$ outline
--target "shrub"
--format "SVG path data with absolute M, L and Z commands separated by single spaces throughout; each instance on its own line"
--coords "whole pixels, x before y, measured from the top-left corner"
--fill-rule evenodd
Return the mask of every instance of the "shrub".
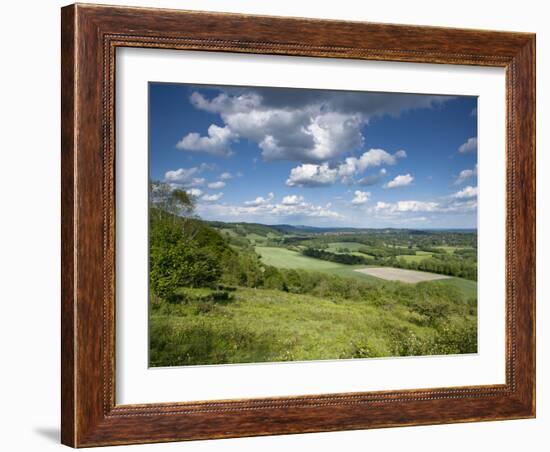
M 392 338 L 392 346 L 393 354 L 403 356 L 441 355 L 473 353 L 477 353 L 477 326 L 475 322 L 470 321 L 459 325 L 454 325 L 450 323 L 446 323 L 436 328 L 434 333 L 426 337 L 422 337 L 408 329 L 399 329 L 393 331 Z
M 150 327 L 150 365 L 154 367 L 161 366 L 174 366 L 203 364 L 214 364 L 273 361 L 281 353 L 272 334 L 259 334 L 255 331 L 240 324 L 235 324 L 225 318 L 223 322 L 208 320 L 204 318 L 192 319 L 183 323 L 174 324 L 165 318 L 153 318 Z
M 367 340 L 365 341 L 356 341 L 352 342 L 350 351 L 345 353 L 340 357 L 344 358 L 371 358 L 380 357 L 384 354 L 379 350 Z
M 155 244 L 151 246 L 150 261 L 150 284 L 153 292 L 168 300 L 174 299 L 176 289 L 180 287 L 201 287 L 214 285 L 221 275 L 221 269 L 218 262 L 208 253 L 200 249 L 193 244 L 180 241 L 174 244 L 166 243 Z
M 234 295 L 233 291 L 216 289 L 202 288 L 180 288 L 175 293 L 179 300 L 186 303 L 205 303 L 207 302 L 223 304 L 234 300 Z
M 205 232 L 200 229 L 200 224 L 192 221 L 173 217 L 165 218 L 154 214 L 151 221 L 150 242 L 150 288 L 155 295 L 172 302 L 178 301 L 176 290 L 180 287 L 198 287 L 213 286 L 220 278 L 222 272 L 220 262 L 216 255 L 221 245 L 211 237 L 217 237 L 215 233 Z M 201 245 L 196 239 L 199 235 L 208 236 L 214 245 L 210 247 Z M 189 238 L 188 234 L 193 234 Z

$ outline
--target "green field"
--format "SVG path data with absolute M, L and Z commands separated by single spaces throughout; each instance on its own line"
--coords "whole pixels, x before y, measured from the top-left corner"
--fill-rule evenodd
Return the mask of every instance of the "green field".
M 357 251 L 361 248 L 365 246 L 364 244 L 356 242 L 332 242 L 328 244 L 328 249 L 331 251 L 335 252 L 339 250 L 340 249 L 346 249 L 350 251 L 350 252 Z
M 221 234 L 226 236 L 229 237 L 237 237 L 239 236 L 234 229 L 223 229 L 219 231 Z
M 407 262 L 419 262 L 423 260 L 424 259 L 428 258 L 433 254 L 427 252 L 417 251 L 417 255 L 400 255 L 396 257 L 399 259 L 403 259 Z
M 346 265 L 317 259 L 305 256 L 295 251 L 289 250 L 285 248 L 256 246 L 255 250 L 261 257 L 262 263 L 279 268 L 292 269 L 297 269 L 327 273 L 365 281 L 368 280 L 374 283 L 381 282 L 380 279 L 353 271 L 358 268 L 364 268 L 366 265 Z
M 285 248 L 271 247 L 264 247 L 258 246 L 254 248 L 261 257 L 264 264 L 274 266 L 279 268 L 298 269 L 317 271 L 326 271 L 338 268 L 346 267 L 345 265 L 321 260 L 308 257 L 294 251 L 289 250 Z
M 254 233 L 248 233 L 247 235 L 246 233 L 246 238 L 252 243 L 261 243 L 265 242 L 266 238 L 267 237 Z
M 444 251 L 451 254 L 455 252 L 457 250 L 465 250 L 467 249 L 470 250 L 474 249 L 469 247 L 453 246 L 445 246 L 441 245 L 443 246 L 438 246 L 437 249 Z

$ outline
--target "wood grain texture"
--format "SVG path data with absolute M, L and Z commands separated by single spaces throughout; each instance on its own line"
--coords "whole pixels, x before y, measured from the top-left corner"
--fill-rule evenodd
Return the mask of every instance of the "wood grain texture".
M 61 336 L 61 377 L 62 403 L 61 410 L 63 417 L 61 432 L 61 439 L 64 444 L 75 444 L 75 430 L 74 428 L 76 388 L 74 384 L 75 371 L 74 352 L 75 327 L 74 318 L 76 312 L 74 304 L 75 300 L 74 291 L 74 258 L 73 254 L 75 249 L 74 230 L 74 170 L 73 166 L 75 146 L 74 142 L 75 134 L 75 69 L 74 51 L 75 47 L 74 8 L 62 9 L 62 20 L 61 39 L 62 43 L 61 58 L 62 81 L 61 86 L 62 95 L 61 102 L 62 120 L 61 143 L 61 189 L 62 193 L 61 200 L 61 247 L 62 266 L 61 279 L 61 299 L 62 303 Z
M 62 9 L 62 443 L 75 447 L 367 428 L 534 417 L 535 406 L 535 38 L 533 34 L 240 15 L 77 4 Z M 125 46 L 227 52 L 253 53 L 506 67 L 507 142 L 506 295 L 506 384 L 502 385 L 221 401 L 118 406 L 115 402 L 115 180 L 114 99 L 116 48 Z

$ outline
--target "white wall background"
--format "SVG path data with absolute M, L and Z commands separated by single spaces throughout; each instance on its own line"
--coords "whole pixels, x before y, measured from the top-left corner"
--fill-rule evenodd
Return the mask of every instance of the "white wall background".
M 0 194 L 2 217 L 0 221 L 1 340 L 0 407 L 0 448 L 9 451 L 36 451 L 59 450 L 59 386 L 60 348 L 59 331 L 60 229 L 59 88 L 59 34 L 61 1 L 28 0 L 7 2 L 2 6 L 0 92 L 0 170 Z M 114 450 L 197 451 L 235 451 L 326 450 L 357 451 L 362 450 L 455 451 L 492 449 L 501 452 L 520 450 L 547 451 L 550 422 L 550 407 L 547 346 L 550 340 L 544 326 L 550 319 L 550 309 L 544 304 L 544 294 L 550 290 L 549 279 L 543 277 L 549 268 L 542 258 L 550 250 L 548 205 L 550 196 L 550 178 L 544 176 L 550 166 L 549 152 L 544 152 L 550 144 L 549 119 L 550 85 L 550 35 L 544 3 L 536 0 L 510 1 L 506 0 L 449 2 L 396 0 L 385 2 L 279 0 L 273 3 L 256 0 L 112 0 L 118 4 L 341 19 L 537 32 L 538 232 L 538 416 L 536 420 L 513 421 L 331 433 L 120 447 Z

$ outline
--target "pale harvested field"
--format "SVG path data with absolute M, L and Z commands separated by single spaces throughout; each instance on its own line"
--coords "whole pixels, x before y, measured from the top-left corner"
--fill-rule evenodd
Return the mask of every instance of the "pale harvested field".
M 416 283 L 424 281 L 430 281 L 450 278 L 449 276 L 426 272 L 403 269 L 388 267 L 367 267 L 369 268 L 356 269 L 355 271 L 382 279 L 410 283 Z

